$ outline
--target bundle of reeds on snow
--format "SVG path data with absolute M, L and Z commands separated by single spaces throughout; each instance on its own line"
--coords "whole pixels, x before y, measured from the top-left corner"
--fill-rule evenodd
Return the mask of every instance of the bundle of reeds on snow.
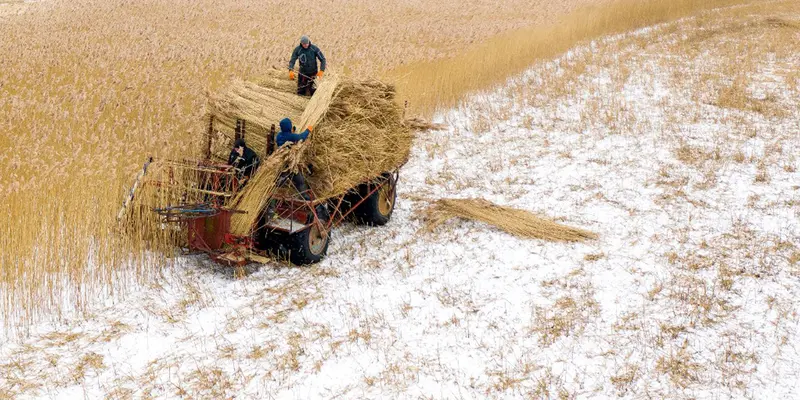
M 521 237 L 557 241 L 574 242 L 598 238 L 595 233 L 582 229 L 566 226 L 545 218 L 540 217 L 528 211 L 507 207 L 500 206 L 483 199 L 440 199 L 433 203 L 425 212 L 426 227 L 430 232 L 451 219 L 460 218 L 480 221 L 497 227 L 507 232 Z

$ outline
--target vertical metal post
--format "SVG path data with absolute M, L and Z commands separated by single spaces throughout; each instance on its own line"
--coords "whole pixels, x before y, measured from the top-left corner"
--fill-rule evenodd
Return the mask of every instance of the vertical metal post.
M 211 159 L 211 152 L 213 132 L 214 115 L 212 114 L 209 118 L 208 126 L 207 131 L 207 140 L 206 147 L 204 155 L 207 161 Z
M 274 151 L 275 141 L 276 128 L 275 124 L 272 124 L 270 130 L 268 137 L 266 138 L 265 151 L 265 158 L 269 156 Z
M 238 119 L 236 121 L 235 130 L 235 134 L 234 139 L 237 140 L 241 138 L 242 126 L 242 120 Z

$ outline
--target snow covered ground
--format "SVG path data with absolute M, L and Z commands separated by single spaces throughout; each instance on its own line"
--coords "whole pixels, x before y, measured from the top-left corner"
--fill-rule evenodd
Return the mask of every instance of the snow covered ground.
M 649 29 L 591 44 L 558 60 L 538 65 L 493 93 L 477 96 L 442 117 L 446 130 L 422 133 L 401 176 L 398 206 L 390 224 L 377 229 L 346 225 L 334 231 L 328 258 L 315 267 L 295 268 L 276 264 L 254 267 L 251 274 L 238 280 L 200 256 L 184 257 L 153 286 L 136 291 L 123 301 L 93 309 L 88 315 L 59 325 L 39 325 L 30 337 L 0 344 L 0 398 L 349 398 L 800 398 L 800 358 L 797 299 L 800 295 L 800 206 L 798 75 L 800 22 L 780 17 L 737 15 L 720 24 L 709 17 Z M 595 242 L 568 244 L 519 239 L 477 222 L 454 221 L 427 233 L 419 216 L 430 201 L 445 197 L 478 197 L 542 214 L 601 235 Z

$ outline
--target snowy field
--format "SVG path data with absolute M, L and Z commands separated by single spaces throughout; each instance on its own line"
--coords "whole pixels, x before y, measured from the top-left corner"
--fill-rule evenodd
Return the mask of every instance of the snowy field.
M 250 266 L 251 274 L 238 280 L 200 255 L 181 259 L 157 284 L 134 292 L 123 301 L 95 308 L 82 318 L 36 327 L 30 337 L 0 344 L 0 398 L 235 398 L 239 399 L 540 398 L 800 398 L 799 302 L 800 294 L 800 175 L 796 170 L 800 153 L 800 74 L 800 20 L 776 8 L 775 17 L 734 12 L 721 19 L 711 16 L 653 28 L 578 48 L 561 59 L 537 65 L 496 92 L 478 96 L 440 117 L 447 129 L 420 134 L 408 164 L 401 171 L 398 202 L 391 224 L 378 229 L 345 225 L 334 231 L 328 258 L 315 267 Z M 446 197 L 477 197 L 528 210 L 598 233 L 600 239 L 578 245 L 519 239 L 477 222 L 452 221 L 428 233 L 420 216 L 430 201 Z

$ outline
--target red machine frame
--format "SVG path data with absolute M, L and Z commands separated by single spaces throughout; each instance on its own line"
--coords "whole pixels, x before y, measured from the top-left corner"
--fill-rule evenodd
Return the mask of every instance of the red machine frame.
M 399 169 L 362 183 L 344 194 L 329 199 L 317 199 L 310 188 L 307 193 L 312 200 L 304 200 L 301 193 L 297 191 L 285 191 L 270 198 L 270 204 L 265 212 L 270 212 L 261 225 L 252 227 L 250 236 L 238 236 L 230 233 L 231 218 L 235 213 L 243 212 L 225 207 L 228 198 L 232 198 L 243 186 L 229 165 L 204 161 L 190 162 L 165 162 L 171 177 L 173 168 L 187 168 L 201 173 L 204 188 L 185 188 L 207 196 L 208 202 L 196 204 L 188 204 L 154 210 L 162 216 L 164 222 L 184 224 L 187 232 L 187 245 L 190 250 L 204 252 L 217 262 L 230 265 L 243 266 L 251 260 L 263 261 L 267 253 L 264 249 L 258 249 L 254 234 L 263 229 L 276 230 L 288 234 L 300 232 L 316 224 L 320 231 L 326 238 L 332 228 L 342 223 L 354 210 L 387 184 L 395 184 L 399 178 Z M 326 218 L 321 218 L 317 211 L 318 205 L 324 205 L 329 212 Z M 154 181 L 148 183 L 160 186 L 170 186 L 169 182 Z M 352 202 L 345 201 L 349 194 L 357 196 L 357 201 Z M 290 182 L 282 187 L 293 187 Z M 366 188 L 362 193 L 358 190 L 362 187 Z
M 187 230 L 187 245 L 190 250 L 205 252 L 214 260 L 225 264 L 243 266 L 250 260 L 265 261 L 266 251 L 258 248 L 255 234 L 265 229 L 291 234 L 297 233 L 316 225 L 319 233 L 326 241 L 332 228 L 340 224 L 369 198 L 389 183 L 394 191 L 399 177 L 399 168 L 363 182 L 344 194 L 326 199 L 317 199 L 310 188 L 307 194 L 313 200 L 305 200 L 302 193 L 296 191 L 273 196 L 265 212 L 274 214 L 258 218 L 260 226 L 253 226 L 248 237 L 230 234 L 231 216 L 242 211 L 226 208 L 227 199 L 233 198 L 245 183 L 241 181 L 230 165 L 211 162 L 214 119 L 211 115 L 208 125 L 205 159 L 200 161 L 163 162 L 169 168 L 167 182 L 151 181 L 147 183 L 163 187 L 174 187 L 173 168 L 184 168 L 199 173 L 199 187 L 184 188 L 184 200 L 188 191 L 204 195 L 206 202 L 194 204 L 184 204 L 153 210 L 162 216 L 164 223 L 182 223 Z M 274 150 L 275 125 L 272 124 L 265 148 L 265 156 L 269 157 Z M 245 138 L 246 120 L 236 120 L 235 138 Z M 133 187 L 120 215 L 124 212 L 150 162 L 148 162 Z M 323 205 L 327 215 L 323 219 L 317 212 L 319 205 Z M 391 192 L 393 205 L 395 193 Z

